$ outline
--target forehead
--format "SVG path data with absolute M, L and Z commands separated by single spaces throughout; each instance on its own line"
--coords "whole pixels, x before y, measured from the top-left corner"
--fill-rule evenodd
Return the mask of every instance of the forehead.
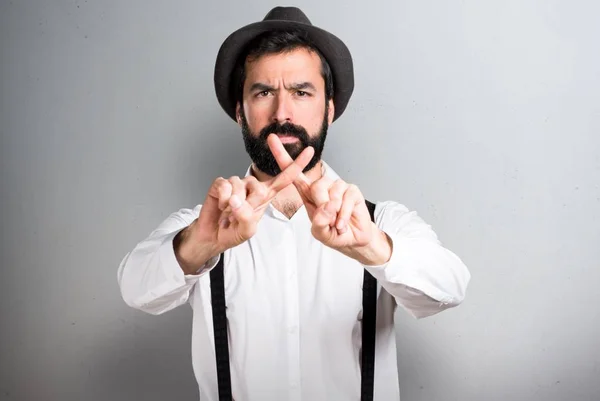
M 325 85 L 321 73 L 321 59 L 317 53 L 306 48 L 298 48 L 293 50 L 280 53 L 263 55 L 256 59 L 246 61 L 246 83 L 250 84 L 257 82 L 273 83 L 277 80 L 311 82 L 318 86 L 318 84 Z

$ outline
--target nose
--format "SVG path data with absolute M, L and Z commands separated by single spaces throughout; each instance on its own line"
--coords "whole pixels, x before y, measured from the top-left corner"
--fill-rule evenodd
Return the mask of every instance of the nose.
M 290 96 L 286 92 L 278 94 L 275 102 L 273 116 L 272 118 L 274 122 L 278 122 L 279 124 L 283 124 L 287 122 L 291 122 L 293 118 L 292 108 Z

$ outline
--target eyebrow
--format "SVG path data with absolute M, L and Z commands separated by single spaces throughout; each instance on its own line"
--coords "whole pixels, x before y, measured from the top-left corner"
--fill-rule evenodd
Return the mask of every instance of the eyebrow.
M 253 83 L 250 88 L 250 92 L 254 92 L 256 91 L 260 92 L 265 91 L 271 91 L 275 92 L 276 90 L 275 88 L 269 85 L 262 83 Z M 316 91 L 315 87 L 312 83 L 308 82 L 303 82 L 301 83 L 295 83 L 290 85 L 288 89 L 295 90 L 299 90 L 310 89 Z
M 272 87 L 268 85 L 261 83 L 254 83 L 250 88 L 250 92 L 254 92 L 257 91 L 261 92 L 266 91 L 272 91 L 276 90 Z
M 316 89 L 312 83 L 308 82 L 304 82 L 300 83 L 292 84 L 290 87 L 290 89 L 298 90 L 309 89 L 316 91 Z

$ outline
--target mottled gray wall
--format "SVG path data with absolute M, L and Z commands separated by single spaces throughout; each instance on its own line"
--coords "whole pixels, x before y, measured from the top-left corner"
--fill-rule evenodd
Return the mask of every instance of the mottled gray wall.
M 600 321 L 597 304 L 600 275 L 600 98 L 599 3 L 594 1 L 382 1 L 359 2 L 310 0 L 299 4 L 314 22 L 343 37 L 355 57 L 356 91 L 345 115 L 332 127 L 324 157 L 348 181 L 356 183 L 371 200 L 395 199 L 418 211 L 434 227 L 445 244 L 462 257 L 474 275 L 466 302 L 459 308 L 430 319 L 414 321 L 401 311 L 397 314 L 402 401 L 463 400 L 473 401 L 600 400 Z M 190 360 L 190 310 L 188 306 L 155 318 L 127 308 L 120 297 L 115 276 L 120 258 L 172 211 L 199 204 L 214 177 L 242 174 L 249 163 L 239 131 L 218 106 L 211 83 L 215 56 L 223 39 L 236 28 L 262 18 L 275 3 L 268 1 L 70 1 L 0 0 L 1 257 L 0 290 L 0 400 L 190 400 L 198 397 Z

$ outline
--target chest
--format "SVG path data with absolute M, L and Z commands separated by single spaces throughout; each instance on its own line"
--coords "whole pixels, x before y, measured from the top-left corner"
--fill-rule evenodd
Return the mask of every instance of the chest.
M 224 253 L 224 272 L 225 294 L 229 324 L 242 330 L 248 330 L 259 322 L 266 325 L 276 325 L 293 320 L 302 326 L 310 327 L 312 322 L 337 322 L 339 326 L 345 326 L 350 330 L 354 327 L 362 310 L 362 290 L 364 269 L 358 262 L 324 245 L 312 237 L 309 227 L 275 223 L 269 230 L 259 228 L 257 234 L 248 241 Z

